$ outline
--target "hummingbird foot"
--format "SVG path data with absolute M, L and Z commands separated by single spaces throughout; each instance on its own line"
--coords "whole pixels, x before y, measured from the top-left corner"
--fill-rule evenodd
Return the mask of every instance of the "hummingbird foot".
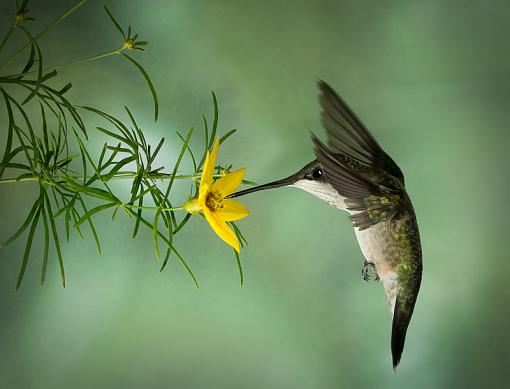
M 376 269 L 375 264 L 371 263 L 366 260 L 365 260 L 361 271 L 362 277 L 364 281 L 369 281 L 370 277 L 369 271 L 370 267 L 375 275 L 375 281 L 379 281 L 380 279 L 377 273 Z

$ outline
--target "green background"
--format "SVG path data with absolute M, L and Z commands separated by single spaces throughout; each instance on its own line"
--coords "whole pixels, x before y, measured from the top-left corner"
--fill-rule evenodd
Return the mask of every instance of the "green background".
M 178 1 L 127 2 L 110 0 L 106 2 L 123 25 L 131 24 L 150 44 L 146 53 L 138 55 L 156 83 L 161 105 L 160 120 L 153 125 L 150 96 L 140 75 L 123 58 L 115 57 L 61 71 L 60 85 L 73 80 L 72 98 L 75 103 L 93 105 L 122 116 L 122 105 L 131 107 L 153 143 L 163 136 L 168 140 L 160 162 L 171 169 L 179 146 L 174 131 L 201 126 L 201 113 L 211 114 L 210 90 L 216 91 L 220 105 L 220 128 L 223 133 L 234 127 L 240 130 L 220 151 L 220 162 L 248 168 L 247 178 L 263 183 L 292 173 L 313 158 L 309 129 L 321 133 L 316 81 L 324 78 L 344 97 L 406 174 L 406 185 L 416 210 L 422 238 L 424 267 L 423 281 L 401 364 L 395 374 L 391 368 L 390 341 L 391 321 L 381 283 L 362 283 L 360 272 L 363 259 L 347 216 L 297 188 L 263 192 L 243 199 L 252 215 L 239 223 L 250 244 L 242 252 L 246 284 L 241 288 L 233 254 L 200 217 L 192 220 L 176 243 L 199 278 L 201 288 L 197 292 L 181 265 L 174 261 L 160 274 L 149 231 L 143 231 L 135 241 L 130 239 L 131 222 L 125 215 L 111 222 L 108 214 L 97 218 L 104 251 L 99 257 L 91 238 L 81 241 L 76 235 L 63 247 L 68 287 L 60 287 L 56 259 L 51 262 L 46 287 L 39 287 L 42 245 L 39 238 L 21 290 L 14 289 L 23 249 L 23 241 L 0 250 L 0 388 L 407 388 L 502 387 L 510 378 L 510 337 L 508 225 L 508 168 L 510 80 L 510 4 L 506 1 Z M 41 41 L 49 67 L 118 47 L 120 37 L 105 17 L 100 1 L 91 1 Z M 34 184 L 22 183 L 0 187 L 1 212 L 0 235 L 2 242 L 22 222 L 37 192 Z M 33 2 L 30 8 L 35 32 L 74 3 L 66 1 Z M 7 30 L 13 16 L 13 1 L 0 1 L 0 34 Z M 91 130 L 92 145 L 105 141 Z M 5 135 L 5 110 L 0 118 Z M 23 41 L 19 32 L 13 42 Z

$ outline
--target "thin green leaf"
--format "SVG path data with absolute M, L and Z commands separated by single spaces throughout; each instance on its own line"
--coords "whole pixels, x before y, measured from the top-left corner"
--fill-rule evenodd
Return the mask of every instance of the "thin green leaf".
M 160 260 L 160 256 L 158 238 L 158 232 L 159 232 L 158 228 L 158 224 L 159 216 L 161 213 L 161 209 L 158 209 L 155 214 L 154 221 L 152 228 L 153 236 L 153 241 L 157 259 Z M 142 218 L 138 218 L 139 220 Z
M 42 87 L 46 90 L 50 91 L 53 94 L 58 96 L 60 100 L 59 106 L 63 105 L 73 118 L 73 119 L 80 129 L 84 135 L 86 140 L 88 139 L 88 135 L 86 131 L 85 125 L 83 121 L 77 111 L 76 107 L 69 102 L 64 96 L 57 91 L 44 85 Z
M 8 163 L 11 159 L 11 152 L 15 123 L 14 115 L 13 112 L 12 107 L 9 101 L 9 95 L 5 92 L 3 88 L 0 88 L 0 92 L 1 92 L 4 98 L 8 115 L 8 128 L 7 139 L 4 154 L 2 160 L 3 164 Z M 0 166 L 0 178 L 2 177 L 5 170 L 5 166 Z M 25 154 L 29 159 L 28 151 L 23 148 Z
M 113 213 L 112 214 L 112 221 L 114 220 L 119 209 L 120 209 L 120 205 L 117 205 L 115 208 Z
M 41 78 L 41 82 L 43 82 L 48 80 L 56 76 L 58 71 L 54 70 L 50 72 L 49 72 Z
M 204 164 L 207 153 L 209 149 L 208 145 L 209 145 L 208 125 L 207 119 L 206 119 L 205 115 L 202 115 L 204 126 L 204 150 L 203 155 L 198 165 L 198 169 L 195 169 L 195 173 L 202 168 L 203 164 Z
M 105 181 L 108 181 L 114 177 L 116 173 L 126 165 L 132 162 L 136 159 L 136 156 L 131 156 L 123 159 L 117 162 L 116 163 L 114 167 L 105 175 L 103 177 Z
M 70 209 L 70 215 L 73 221 L 73 224 L 78 222 L 78 221 L 81 217 L 77 210 L 74 207 Z M 75 228 L 81 240 L 84 240 L 84 237 L 79 226 L 78 226 Z
M 58 258 L 60 271 L 62 284 L 65 288 L 65 274 L 63 260 L 60 245 L 58 234 L 54 219 L 50 201 L 46 193 L 45 194 L 46 204 L 52 232 L 53 238 L 54 243 Z
M 167 237 L 165 237 L 162 233 L 158 231 L 158 237 L 167 244 L 168 247 L 174 252 L 192 280 L 198 290 L 199 289 L 199 285 L 197 280 L 194 274 L 189 266 Z M 143 217 L 141 219 L 141 223 L 151 229 L 153 228 L 153 224 L 152 224 Z M 135 212 L 130 209 L 125 210 L 133 216 Z
M 0 51 L 1 51 L 6 43 L 7 42 L 14 31 L 14 23 L 8 31 L 6 35 L 0 44 Z
M 165 140 L 165 138 L 162 138 L 159 142 L 155 150 L 151 155 L 147 162 L 148 162 L 148 165 L 151 165 L 154 160 L 158 154 Z
M 16 169 L 27 170 L 31 171 L 30 167 L 26 165 L 18 163 L 0 163 L 0 168 L 9 168 Z
M 224 143 L 225 141 L 237 131 L 237 129 L 232 129 L 229 131 L 220 138 L 220 144 Z
M 166 210 L 162 212 L 162 216 L 166 227 L 167 228 L 170 242 L 174 241 L 173 240 L 173 227 L 176 225 L 174 211 Z M 166 201 L 163 200 L 163 195 L 159 188 L 152 186 L 150 192 L 150 193 L 155 205 L 159 207 L 169 208 L 173 208 L 171 204 L 168 200 Z M 174 223 L 172 226 L 172 222 Z
M 188 212 L 181 221 L 179 225 L 174 229 L 173 234 L 176 235 L 185 225 L 189 220 L 191 216 L 190 212 L 189 214 Z
M 137 193 L 139 192 L 140 186 L 142 183 L 144 172 L 143 168 L 140 168 L 137 172 L 137 174 L 134 179 L 132 183 L 131 190 L 131 197 L 129 203 L 130 204 L 134 204 L 134 201 L 136 201 Z
M 26 149 L 22 146 L 19 146 L 17 147 L 9 153 L 6 159 L 6 162 L 10 161 L 15 157 L 21 152 L 25 150 Z M 32 150 L 31 146 L 27 145 L 27 150 Z
M 110 137 L 121 141 L 131 146 L 132 147 L 134 147 L 134 145 L 131 140 L 127 138 L 117 134 L 113 132 L 108 130 L 101 127 L 96 127 L 96 129 L 102 132 Z
M 130 56 L 124 53 L 122 53 L 123 56 L 130 60 L 141 73 L 145 79 L 148 85 L 151 92 L 154 104 L 154 120 L 157 121 L 158 117 L 159 106 L 157 94 L 152 82 L 149 76 L 143 67 L 135 60 Z
M 118 146 L 106 146 L 106 149 L 117 152 L 127 153 L 131 153 L 131 150 L 126 148 L 120 147 L 120 143 L 119 142 Z
M 174 167 L 170 180 L 165 193 L 163 203 L 165 203 L 168 198 L 169 194 L 175 178 L 178 169 L 183 156 L 189 142 L 192 134 L 193 132 L 193 128 L 191 128 L 188 132 L 187 136 L 185 140 L 182 145 L 180 153 Z
M 102 211 L 110 208 L 117 205 L 117 203 L 107 203 L 109 204 L 105 204 L 98 206 L 97 206 L 91 209 L 82 216 L 74 225 L 75 227 L 79 226 L 90 219 L 94 215 Z
M 109 18 L 121 34 L 124 40 L 128 39 L 127 38 L 120 25 L 113 16 L 110 11 L 106 5 L 104 5 L 104 8 Z
M 42 199 L 40 196 L 34 203 L 27 217 L 19 229 L 7 240 L 3 243 L 1 247 L 4 247 L 8 245 L 17 239 L 26 229 L 31 222 L 39 208 L 41 203 Z
M 172 251 L 169 249 L 167 249 L 166 254 L 161 267 L 160 270 L 161 273 L 166 267 L 168 263 L 170 256 L 170 255 Z
M 58 94 L 61 95 L 65 94 L 68 91 L 72 88 L 72 83 L 70 82 L 66 84 L 63 88 L 58 91 Z
M 67 175 L 63 175 L 62 177 L 73 190 L 81 192 L 89 196 L 98 198 L 103 200 L 107 200 L 111 202 L 118 202 L 118 199 L 109 191 L 98 188 L 85 186 L 77 183 L 73 178 Z
M 37 58 L 38 63 L 37 78 L 36 84 L 32 92 L 25 98 L 21 104 L 22 105 L 26 104 L 29 101 L 35 96 L 39 89 L 42 81 L 43 62 L 42 58 L 42 54 L 39 46 L 36 40 L 23 26 L 18 24 L 18 28 L 20 28 L 28 37 L 36 48 L 38 60 Z
M 243 286 L 244 280 L 244 276 L 242 267 L 239 254 L 235 249 L 233 250 L 235 255 L 237 264 L 240 277 L 240 286 Z
M 29 58 L 26 64 L 21 73 L 26 73 L 30 70 L 34 63 L 35 53 L 35 47 L 32 43 L 31 45 L 31 49 Z
M 25 156 L 32 170 L 34 171 L 34 165 L 32 160 L 38 158 L 38 152 L 36 138 L 34 133 L 32 127 L 31 123 L 27 115 L 22 106 L 2 89 L 0 90 L 4 96 L 9 115 L 9 122 L 11 122 L 10 118 L 13 113 L 11 103 L 16 107 L 21 114 L 27 126 L 29 132 L 29 136 L 20 128 L 15 124 L 13 118 L 13 129 L 15 134 L 16 134 L 21 145 L 24 149 Z M 28 150 L 29 149 L 26 145 L 23 139 L 24 135 L 30 143 L 34 152 L 33 158 L 29 155 Z
M 41 211 L 41 207 L 38 207 L 37 211 L 31 223 L 31 226 L 26 243 L 24 254 L 16 286 L 16 290 L 20 288 L 25 273 L 26 267 L 28 263 L 30 253 L 32 245 L 33 238 L 38 222 Z
M 230 222 L 229 224 L 231 225 L 235 233 L 241 244 L 241 248 L 249 244 L 239 228 L 235 223 L 236 222 Z
M 198 171 L 197 170 L 197 167 L 195 159 L 192 151 L 190 147 L 189 148 L 189 143 L 188 143 L 186 148 L 190 157 L 192 161 L 194 172 Z M 178 132 L 177 133 L 178 137 L 180 138 L 183 143 L 185 143 L 185 140 L 183 136 Z
M 97 176 L 99 177 L 103 184 L 105 186 L 114 202 L 119 202 L 117 198 L 116 198 L 111 190 L 100 174 L 91 157 L 78 134 L 73 127 L 73 131 L 77 140 L 79 144 L 79 146 L 82 151 L 86 156 L 89 162 L 93 168 Z M 93 188 L 89 188 L 87 189 L 91 189 Z
M 95 228 L 91 218 L 90 217 L 88 221 L 89 227 L 93 235 L 94 240 L 99 253 L 101 256 L 102 251 L 99 239 Z M 84 211 L 84 212 L 88 212 L 88 210 L 81 196 L 78 196 L 78 198 L 82 207 Z M 78 230 L 79 232 L 79 228 L 78 226 Z
M 138 200 L 138 207 L 136 214 L 136 219 L 133 231 L 132 238 L 134 239 L 137 235 L 139 228 L 140 223 L 143 209 L 142 210 L 144 196 L 141 196 Z
M 43 219 L 44 233 L 44 248 L 43 259 L 41 275 L 41 281 L 40 279 L 41 286 L 44 285 L 45 281 L 48 260 L 49 246 L 49 230 L 47 217 L 45 209 L 43 207 L 42 212 Z
M 217 100 L 216 96 L 214 92 L 212 92 L 214 111 L 214 115 L 213 124 L 211 132 L 211 137 L 210 137 L 208 149 L 212 149 L 217 131 L 218 125 L 219 116 L 219 112 Z
M 17 6 L 17 11 L 20 12 L 24 12 L 22 13 L 28 12 L 27 5 L 29 0 L 23 0 L 23 1 L 20 7 L 18 8 Z M 18 1 L 16 1 L 16 2 L 18 6 Z
M 34 177 L 32 173 L 25 173 L 16 177 L 16 181 L 22 181 L 28 179 L 34 179 Z
M 94 113 L 104 118 L 114 125 L 117 129 L 123 133 L 126 137 L 130 139 L 131 143 L 131 144 L 135 145 L 136 143 L 135 139 L 132 139 L 132 136 L 129 131 L 123 123 L 118 119 L 113 116 L 106 113 L 98 109 L 92 107 L 86 106 L 78 106 L 78 107 Z
M 75 157 L 76 156 L 69 156 L 57 162 L 57 167 L 62 168 L 66 166 L 70 163 L 72 162 Z
M 64 219 L 65 225 L 66 241 L 69 242 L 70 238 L 70 220 L 71 214 L 70 216 L 71 211 L 70 208 L 66 207 L 65 208 L 66 212 L 65 213 Z
M 209 142 L 208 125 L 207 119 L 205 115 L 203 113 L 202 116 L 204 127 L 204 135 L 205 139 L 204 143 L 205 151 L 209 150 L 208 149 Z
M 43 106 L 40 102 L 41 117 L 42 119 L 43 130 L 43 134 L 44 144 L 47 151 L 49 148 L 49 142 L 47 124 L 45 111 Z

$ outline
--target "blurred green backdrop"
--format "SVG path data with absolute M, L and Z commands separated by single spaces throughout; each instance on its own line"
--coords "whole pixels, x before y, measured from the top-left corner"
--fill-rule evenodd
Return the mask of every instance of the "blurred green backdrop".
M 508 251 L 508 168 L 510 80 L 509 1 L 458 1 L 192 1 L 186 0 L 135 2 L 108 0 L 107 4 L 123 24 L 131 23 L 150 43 L 147 52 L 139 56 L 156 83 L 161 102 L 160 121 L 153 125 L 149 94 L 142 79 L 127 62 L 115 57 L 61 71 L 62 80 L 73 80 L 72 97 L 76 103 L 91 104 L 120 115 L 124 104 L 132 107 L 151 140 L 167 137 L 165 164 L 171 166 L 178 147 L 173 131 L 201 125 L 201 113 L 210 113 L 210 91 L 215 90 L 220 101 L 220 129 L 241 129 L 221 152 L 222 161 L 248 168 L 248 178 L 260 182 L 289 175 L 313 158 L 309 129 L 321 132 L 315 80 L 325 79 L 343 96 L 404 171 L 420 224 L 424 257 L 424 279 L 400 367 L 393 373 L 389 346 L 391 322 L 381 284 L 361 281 L 362 257 L 347 217 L 304 192 L 289 188 L 245 197 L 252 216 L 239 223 L 251 244 L 241 252 L 246 279 L 241 289 L 233 254 L 199 218 L 177 242 L 199 279 L 202 288 L 197 292 L 180 265 L 173 261 L 162 274 L 154 257 L 150 233 L 146 231 L 135 241 L 130 240 L 131 223 L 124 217 L 112 223 L 108 216 L 98 219 L 105 253 L 99 257 L 92 240 L 80 241 L 76 236 L 63 247 L 69 286 L 61 288 L 56 261 L 52 261 L 46 287 L 39 287 L 40 260 L 35 252 L 21 290 L 14 289 L 24 242 L 0 250 L 0 388 L 413 388 L 498 387 L 507 382 L 510 362 L 509 256 Z M 41 41 L 51 66 L 118 47 L 118 36 L 102 11 L 102 2 L 92 0 Z M 0 187 L 1 212 L 0 235 L 2 241 L 21 223 L 36 192 L 31 183 Z M 35 32 L 74 3 L 54 0 L 31 3 L 32 27 Z M 13 1 L 0 1 L 0 34 L 7 30 L 13 16 Z

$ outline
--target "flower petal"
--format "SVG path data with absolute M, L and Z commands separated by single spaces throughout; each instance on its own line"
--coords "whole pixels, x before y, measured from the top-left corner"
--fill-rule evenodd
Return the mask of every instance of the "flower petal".
M 226 223 L 225 221 L 221 220 L 217 214 L 212 212 L 208 208 L 204 208 L 204 214 L 208 222 L 211 227 L 221 239 L 234 248 L 238 253 L 240 250 L 240 245 L 238 240 L 235 234 Z
M 228 173 L 224 176 L 215 181 L 212 185 L 212 189 L 216 190 L 221 193 L 221 197 L 225 197 L 235 192 L 241 183 L 246 171 L 244 168 L 242 168 L 235 171 Z
M 230 199 L 223 199 L 222 202 L 223 207 L 218 211 L 218 215 L 221 220 L 226 221 L 234 221 L 239 220 L 247 216 L 248 216 L 249 212 L 247 208 L 241 203 L 237 201 Z
M 201 176 L 200 187 L 206 185 L 210 186 L 212 184 L 213 176 L 217 158 L 219 146 L 219 137 L 217 137 L 214 144 L 213 148 L 210 152 L 208 151 Z
M 206 200 L 207 198 L 207 194 L 208 194 L 211 187 L 211 185 L 206 183 L 202 184 L 204 185 L 201 184 L 199 188 L 198 203 L 199 203 L 201 207 L 205 207 Z

